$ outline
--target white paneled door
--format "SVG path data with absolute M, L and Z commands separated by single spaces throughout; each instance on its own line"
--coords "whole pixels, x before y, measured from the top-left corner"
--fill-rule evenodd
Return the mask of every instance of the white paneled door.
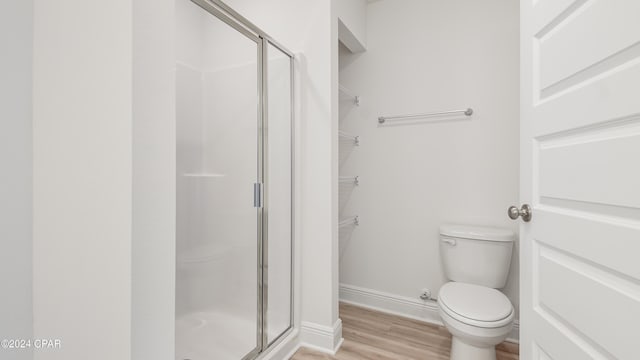
M 531 222 L 521 223 L 521 356 L 522 360 L 640 359 L 640 0 L 521 0 L 521 104 L 521 200 L 533 207 Z

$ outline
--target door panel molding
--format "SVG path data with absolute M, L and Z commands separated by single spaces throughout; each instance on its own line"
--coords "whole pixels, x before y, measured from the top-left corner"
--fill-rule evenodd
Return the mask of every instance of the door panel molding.
M 640 165 L 640 25 L 636 17 L 640 10 L 640 2 L 619 0 L 521 0 L 521 203 L 532 203 L 534 216 L 531 223 L 521 223 L 521 359 L 637 359 L 637 329 L 640 317 Z

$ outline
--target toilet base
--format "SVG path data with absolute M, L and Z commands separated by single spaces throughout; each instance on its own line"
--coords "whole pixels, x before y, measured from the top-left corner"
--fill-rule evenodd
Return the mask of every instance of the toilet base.
M 495 346 L 483 347 L 479 347 L 468 344 L 460 340 L 454 336 L 452 339 L 451 353 L 450 358 L 452 360 L 467 360 L 471 359 L 476 360 L 496 360 L 496 355 Z

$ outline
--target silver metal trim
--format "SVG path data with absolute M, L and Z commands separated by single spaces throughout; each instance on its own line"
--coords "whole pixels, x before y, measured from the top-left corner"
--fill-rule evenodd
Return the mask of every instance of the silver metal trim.
M 261 359 L 270 354 L 270 350 L 271 350 L 280 344 L 288 337 L 293 333 L 293 327 L 291 326 L 286 330 L 270 343 L 268 347 L 257 356 L 256 359 Z
M 215 13 L 214 15 L 223 17 L 223 21 L 227 22 L 227 20 L 234 24 L 229 24 L 246 35 L 255 38 L 258 43 L 260 38 L 266 39 L 271 43 L 291 58 L 294 58 L 293 53 L 255 25 L 250 21 L 220 0 L 190 0 L 201 6 L 214 9 Z
M 460 110 L 456 110 L 440 112 L 429 113 L 421 114 L 401 115 L 389 116 L 382 116 L 378 117 L 378 123 L 383 124 L 389 120 L 393 121 L 406 120 L 412 120 L 442 115 L 451 115 L 460 113 L 462 115 L 469 116 L 473 115 L 473 109 L 471 108 Z
M 295 124 L 296 120 L 295 103 L 296 99 L 295 96 L 296 85 L 295 80 L 295 57 L 290 53 L 290 113 L 291 161 L 291 234 L 290 273 L 290 314 L 289 331 L 294 328 L 295 318 L 295 277 L 296 273 L 295 269 L 296 263 L 295 253 L 296 247 L 296 237 L 295 214 L 296 208 L 295 204 L 296 198 L 296 160 L 296 128 Z M 279 47 L 282 52 L 284 50 Z
M 240 22 L 228 15 L 228 12 L 221 10 L 222 6 L 218 5 L 218 0 L 190 0 L 194 3 L 202 8 L 206 11 L 213 15 L 217 18 L 249 38 L 258 44 L 260 40 L 259 36 L 255 32 L 251 31 Z
M 262 177 L 264 182 L 268 181 L 269 172 L 268 161 L 268 140 L 269 135 L 268 130 L 268 123 L 269 119 L 268 112 L 268 40 L 262 39 L 260 44 L 261 50 L 261 102 L 262 124 L 261 122 L 262 140 Z M 269 214 L 268 207 L 264 207 L 262 217 L 263 226 L 262 241 L 262 282 L 262 312 L 261 337 L 260 341 L 262 352 L 267 347 L 268 341 L 267 323 L 268 305 L 268 252 L 269 236 L 268 238 Z M 266 188 L 263 195 L 265 204 L 268 204 L 268 191 Z
M 266 211 L 264 201 L 258 211 L 258 216 L 257 220 L 258 224 L 257 245 L 257 300 L 257 316 L 256 339 L 258 354 L 264 350 L 263 334 L 265 327 L 264 317 L 266 313 L 264 303 L 263 303 L 265 291 L 263 280 L 265 271 L 264 258 L 263 254 L 265 247 L 264 243 L 265 233 L 265 220 L 264 216 Z M 260 184 L 264 184 L 264 115 L 264 76 L 263 65 L 265 56 L 261 42 L 259 41 L 257 51 L 257 84 L 258 110 L 257 123 L 258 135 L 257 142 L 258 148 L 257 161 L 258 165 L 257 170 L 257 177 Z
M 260 354 L 260 350 L 257 348 L 252 349 L 247 355 L 246 355 L 240 360 L 251 360 L 256 359 Z

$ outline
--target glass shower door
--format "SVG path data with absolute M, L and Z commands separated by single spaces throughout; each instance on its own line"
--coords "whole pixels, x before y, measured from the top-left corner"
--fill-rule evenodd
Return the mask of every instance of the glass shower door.
M 293 159 L 292 138 L 292 71 L 291 58 L 271 43 L 265 42 L 265 59 L 267 123 L 266 165 L 267 181 L 267 217 L 265 255 L 266 270 L 264 280 L 266 286 L 265 315 L 265 343 L 270 344 L 274 342 L 292 326 L 292 319 L 292 199 L 292 163 Z
M 259 39 L 247 35 L 191 2 L 186 0 L 176 2 L 177 21 L 176 114 L 178 140 L 177 159 L 177 266 L 176 293 L 176 359 L 226 359 L 235 360 L 253 356 L 259 352 L 261 276 L 259 265 L 261 210 L 254 202 L 254 186 L 261 181 L 261 142 L 259 88 L 261 83 Z

